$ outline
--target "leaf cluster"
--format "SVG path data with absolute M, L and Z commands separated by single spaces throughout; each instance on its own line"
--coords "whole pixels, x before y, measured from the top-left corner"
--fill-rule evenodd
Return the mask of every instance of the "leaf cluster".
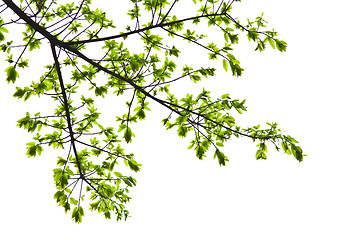
M 33 141 L 27 144 L 27 155 L 32 158 L 44 152 L 43 146 L 48 145 L 63 152 L 57 161 L 58 168 L 54 169 L 54 183 L 57 189 L 54 197 L 67 213 L 72 210 L 71 218 L 79 224 L 85 215 L 83 207 L 85 196 L 89 199 L 90 210 L 99 212 L 109 219 L 114 213 L 117 220 L 126 219 L 129 215 L 126 205 L 130 200 L 129 191 L 137 183 L 134 177 L 126 172 L 139 172 L 141 168 L 133 153 L 127 153 L 124 146 L 133 142 L 137 122 L 146 120 L 152 103 L 162 106 L 167 114 L 162 122 L 166 129 L 175 129 L 178 137 L 190 139 L 189 149 L 193 149 L 197 158 L 204 159 L 210 151 L 221 167 L 230 161 L 222 149 L 227 141 L 233 138 L 245 137 L 257 142 L 256 159 L 267 159 L 267 143 L 272 143 L 276 149 L 292 155 L 300 162 L 304 155 L 296 140 L 286 134 L 273 123 L 263 130 L 258 126 L 244 128 L 237 125 L 235 118 L 246 111 L 245 100 L 233 98 L 226 94 L 214 99 L 210 91 L 203 89 L 199 94 L 189 93 L 182 97 L 176 97 L 176 83 L 190 80 L 189 85 L 201 82 L 205 78 L 216 76 L 216 68 L 207 66 L 179 65 L 180 59 L 187 59 L 186 50 L 177 44 L 178 39 L 187 44 L 185 48 L 196 47 L 204 50 L 209 60 L 221 62 L 224 70 L 239 78 L 244 71 L 234 49 L 242 36 L 257 44 L 255 50 L 264 51 L 267 44 L 281 52 L 286 50 L 286 43 L 278 39 L 275 30 L 268 30 L 263 15 L 243 25 L 230 14 L 236 2 L 193 0 L 193 7 L 198 13 L 181 19 L 173 13 L 173 9 L 180 6 L 180 1 L 152 0 L 131 0 L 132 7 L 127 13 L 133 26 L 118 29 L 102 10 L 92 8 L 91 0 L 83 0 L 78 4 L 73 3 L 63 4 L 58 1 L 39 0 L 35 1 L 22 1 L 17 5 L 10 0 L 4 0 L 5 10 L 19 15 L 17 20 L 0 18 L 0 48 L 7 56 L 6 81 L 17 85 L 20 74 L 19 68 L 28 68 L 30 63 L 37 65 L 33 58 L 38 50 L 47 49 L 54 61 L 45 66 L 42 76 L 23 87 L 16 86 L 15 97 L 26 101 L 35 94 L 42 101 L 52 101 L 56 106 L 34 114 L 26 113 L 25 117 L 18 120 L 18 126 L 34 134 Z M 116 95 L 126 107 L 111 106 L 114 112 L 116 125 L 104 124 L 101 120 L 102 109 L 97 104 L 101 99 Z M 207 35 L 208 30 L 224 36 L 224 41 L 212 42 Z M 23 39 L 14 39 L 8 34 L 19 30 L 14 24 L 22 27 Z M 132 48 L 134 38 L 138 40 L 137 50 Z M 95 48 L 98 54 L 94 58 L 90 52 Z M 202 22 L 208 25 L 203 29 Z M 116 166 L 123 162 L 123 167 Z M 20 48 L 20 53 L 15 51 Z

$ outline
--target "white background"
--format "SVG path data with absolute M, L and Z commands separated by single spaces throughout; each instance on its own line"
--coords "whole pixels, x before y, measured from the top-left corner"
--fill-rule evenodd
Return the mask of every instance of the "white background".
M 84 220 L 80 225 L 74 223 L 55 202 L 52 170 L 56 165 L 56 152 L 46 148 L 42 157 L 27 159 L 25 146 L 31 136 L 23 130 L 16 127 L 16 122 L 28 110 L 22 101 L 12 98 L 14 87 L 5 83 L 5 73 L 0 82 L 2 136 L 0 140 L 1 160 L 1 226 L 0 239 L 60 239 L 67 238 L 106 239 L 245 239 L 249 240 L 278 239 L 359 239 L 360 210 L 359 139 L 359 63 L 359 26 L 357 1 L 327 1 L 247 0 L 240 4 L 239 12 L 234 11 L 232 15 L 252 19 L 264 12 L 264 17 L 288 44 L 288 51 L 283 53 L 270 49 L 264 53 L 253 52 L 253 45 L 242 46 L 239 58 L 246 74 L 240 79 L 231 79 L 229 74 L 217 75 L 215 81 L 222 81 L 223 91 L 247 100 L 248 111 L 244 116 L 244 122 L 254 124 L 276 121 L 289 134 L 297 139 L 307 156 L 302 163 L 287 155 L 271 150 L 266 161 L 256 161 L 254 156 L 256 148 L 248 139 L 238 139 L 230 142 L 226 148 L 230 161 L 226 167 L 219 167 L 217 162 L 210 156 L 202 161 L 197 160 L 193 151 L 186 150 L 187 141 L 176 137 L 174 132 L 165 131 L 158 120 L 139 125 L 132 149 L 135 149 L 136 159 L 143 164 L 142 171 L 136 175 L 138 186 L 130 192 L 133 199 L 128 207 L 133 217 L 125 222 L 107 220 L 95 213 L 86 212 Z M 155 111 L 148 115 L 157 119 Z

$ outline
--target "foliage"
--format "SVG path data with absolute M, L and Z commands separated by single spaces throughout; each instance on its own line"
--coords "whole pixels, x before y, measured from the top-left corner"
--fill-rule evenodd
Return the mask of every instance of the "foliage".
M 216 69 L 212 67 L 178 66 L 177 61 L 183 57 L 181 48 L 171 44 L 182 38 L 188 47 L 205 49 L 209 60 L 220 61 L 224 69 L 236 77 L 242 76 L 243 69 L 233 50 L 233 45 L 238 44 L 241 33 L 256 45 L 255 51 L 263 51 L 268 45 L 282 52 L 286 50 L 286 43 L 276 38 L 278 34 L 273 30 L 268 30 L 263 15 L 244 24 L 232 17 L 231 12 L 233 5 L 241 1 L 193 0 L 193 9 L 197 9 L 197 14 L 179 19 L 173 12 L 176 7 L 181 7 L 180 1 L 152 0 L 131 0 L 132 7 L 127 13 L 134 27 L 124 26 L 122 31 L 99 9 L 93 9 L 90 0 L 83 0 L 79 3 L 49 0 L 20 1 L 16 4 L 10 0 L 2 0 L 0 24 L 0 49 L 7 57 L 6 82 L 17 84 L 20 77 L 20 69 L 28 68 L 29 62 L 36 65 L 36 52 L 45 47 L 50 52 L 54 62 L 47 63 L 43 76 L 24 87 L 17 86 L 14 96 L 25 101 L 37 95 L 42 102 L 51 99 L 58 106 L 53 109 L 46 109 L 47 113 L 28 113 L 18 121 L 18 126 L 34 134 L 33 142 L 27 143 L 27 156 L 34 157 L 41 154 L 45 145 L 66 150 L 65 156 L 59 156 L 57 162 L 59 168 L 54 169 L 54 180 L 57 191 L 54 196 L 57 202 L 67 212 L 72 210 L 72 219 L 79 224 L 84 216 L 83 204 L 85 196 L 89 197 L 90 211 L 97 211 L 110 219 L 113 212 L 118 220 L 125 219 L 130 215 L 124 206 L 130 200 L 129 189 L 137 184 L 133 176 L 117 172 L 115 166 L 122 161 L 131 171 L 138 172 L 142 166 L 135 159 L 133 153 L 125 153 L 123 141 L 130 144 L 135 136 L 134 123 L 145 120 L 150 109 L 150 102 L 157 104 L 168 111 L 162 122 L 166 129 L 176 129 L 178 136 L 190 139 L 189 149 L 194 149 L 197 158 L 203 159 L 210 151 L 222 167 L 230 160 L 221 149 L 226 141 L 234 137 L 247 137 L 257 143 L 256 159 L 267 159 L 267 143 L 272 143 L 276 149 L 292 155 L 301 163 L 304 155 L 296 140 L 282 132 L 275 123 L 268 123 L 268 128 L 262 129 L 258 126 L 243 128 L 236 124 L 235 117 L 246 110 L 245 100 L 232 99 L 228 93 L 214 99 L 208 90 L 203 89 L 200 93 L 177 97 L 173 83 L 189 79 L 196 84 L 204 78 L 215 76 Z M 100 120 L 100 112 L 95 106 L 95 101 L 108 96 L 112 92 L 121 97 L 127 106 L 122 113 L 116 114 L 117 126 L 105 126 Z M 204 30 L 223 36 L 224 41 L 210 42 Z M 140 44 L 139 52 L 127 48 L 136 37 Z M 97 56 L 91 57 L 91 49 L 96 49 Z M 23 40 L 16 37 L 17 32 L 22 32 Z

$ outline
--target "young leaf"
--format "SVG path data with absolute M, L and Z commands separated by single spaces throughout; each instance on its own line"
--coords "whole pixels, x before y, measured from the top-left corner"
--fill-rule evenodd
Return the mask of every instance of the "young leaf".
M 132 137 L 133 137 L 135 136 L 129 127 L 128 126 L 125 130 L 124 134 L 124 138 L 127 143 L 130 143 L 132 141 Z
M 223 67 L 226 72 L 228 71 L 228 61 L 225 59 L 223 59 Z
M 15 83 L 17 77 L 18 79 L 19 75 L 15 68 L 13 67 L 15 66 L 9 66 L 5 71 L 7 72 L 7 76 L 6 80 L 8 83 L 13 82 L 11 83 Z

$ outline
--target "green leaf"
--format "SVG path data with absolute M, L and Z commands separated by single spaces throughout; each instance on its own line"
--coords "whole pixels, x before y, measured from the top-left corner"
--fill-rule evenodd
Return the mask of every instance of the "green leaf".
M 64 207 L 65 212 L 66 214 L 69 210 L 70 212 L 71 206 L 70 208 L 70 204 L 71 203 L 68 202 L 64 203 L 63 207 Z
M 223 67 L 226 72 L 228 71 L 228 61 L 225 59 L 223 59 Z
M 102 87 L 96 87 L 95 90 L 95 94 L 96 96 L 100 96 L 105 97 L 105 95 L 107 92 L 107 88 L 104 86 L 100 86 Z
M 300 162 L 303 161 L 303 156 L 304 156 L 301 148 L 300 147 L 295 145 L 296 144 L 291 144 L 291 149 L 292 153 L 296 159 Z
M 28 150 L 26 154 L 29 156 L 27 157 L 34 157 L 37 155 L 35 154 L 41 155 L 41 154 L 43 150 L 43 149 L 40 145 L 36 145 L 34 142 L 30 142 L 26 144 L 28 145 L 27 150 Z
M 219 147 L 224 147 L 224 144 L 221 142 L 216 142 L 216 145 Z
M 79 212 L 81 216 L 84 216 L 84 212 L 82 207 L 80 205 L 79 210 Z
M 115 160 L 111 162 L 109 166 L 109 170 L 112 171 L 113 171 L 114 167 L 116 163 L 116 160 Z
M 230 94 L 224 94 L 220 97 L 223 99 L 230 99 L 230 96 L 229 98 Z
M 227 157 L 225 156 L 223 152 L 222 152 L 218 149 L 215 150 L 214 158 L 217 158 L 220 166 L 225 166 L 227 161 L 228 161 Z
M 177 57 L 179 57 L 179 55 L 180 51 L 174 46 L 173 45 L 172 49 L 169 50 L 170 57 L 172 55 L 173 55 Z
M 42 155 L 41 154 L 43 151 L 43 147 L 42 149 L 41 145 L 37 145 L 36 147 L 36 151 L 38 155 Z
M 18 64 L 19 67 L 22 68 L 28 67 L 28 59 L 25 60 L 21 59 L 21 60 Z
M 130 168 L 132 170 L 136 172 L 140 171 L 141 164 L 139 164 L 134 160 L 132 159 L 128 161 L 128 165 Z
M 16 97 L 20 99 L 23 97 L 26 92 L 26 91 L 19 87 L 16 87 L 17 91 L 13 94 L 13 97 Z
M 261 158 L 261 156 L 262 152 L 260 150 L 256 150 L 258 151 L 256 152 L 255 157 L 257 160 Z
M 1 31 L 0 33 L 0 42 L 5 40 L 5 37 L 3 33 Z
M 270 45 L 274 50 L 275 48 L 275 43 L 273 39 L 269 37 L 267 37 L 267 39 Z
M 7 76 L 6 80 L 8 83 L 13 82 L 11 83 L 15 83 L 17 77 L 18 79 L 19 75 L 15 68 L 13 67 L 15 66 L 9 66 L 5 71 L 7 72 Z
M 78 200 L 75 200 L 72 196 L 70 199 L 70 203 L 74 205 L 77 205 L 78 204 Z
M 5 35 L 1 32 L 5 32 L 8 33 L 8 30 L 4 27 L 1 26 L 3 22 L 0 18 L 0 42 L 5 40 Z
M 228 33 L 226 32 L 224 32 L 224 38 L 226 43 L 228 43 Z
M 132 141 L 132 137 L 136 137 L 135 136 L 129 127 L 127 127 L 124 133 L 124 138 L 127 143 L 130 143 Z
M 139 118 L 140 120 L 144 120 L 146 117 L 145 111 L 142 109 L 140 109 L 136 114 Z
M 130 181 L 129 180 L 129 179 L 124 178 L 123 180 L 126 185 L 130 187 L 133 187 L 134 186 L 132 182 Z
M 67 197 L 63 190 L 61 190 L 57 191 L 54 195 L 54 200 L 55 198 L 58 204 L 59 202 L 59 205 L 63 206 L 65 202 L 66 200 L 67 202 Z
M 197 146 L 195 150 L 197 158 L 198 157 L 201 161 L 205 155 L 204 156 L 205 151 L 204 146 L 203 148 L 200 144 L 200 146 Z
M 283 151 L 289 155 L 291 154 L 291 151 L 288 146 L 286 142 L 281 142 L 282 149 L 285 150 Z
M 121 124 L 119 127 L 118 132 L 120 132 L 128 127 L 127 126 L 126 124 Z
M 82 207 L 80 205 L 79 208 L 77 207 L 74 208 L 72 214 L 72 218 L 75 222 L 76 223 L 81 223 L 82 221 L 82 217 L 84 216 L 84 212 Z
M 281 40 L 275 39 L 277 49 L 281 52 L 286 51 L 287 43 Z
M 64 158 L 58 157 L 57 165 L 62 166 L 64 166 L 67 162 Z
M 182 137 L 186 137 L 188 130 L 188 128 L 183 124 L 181 124 L 178 129 L 177 134 L 178 132 L 178 136 Z

